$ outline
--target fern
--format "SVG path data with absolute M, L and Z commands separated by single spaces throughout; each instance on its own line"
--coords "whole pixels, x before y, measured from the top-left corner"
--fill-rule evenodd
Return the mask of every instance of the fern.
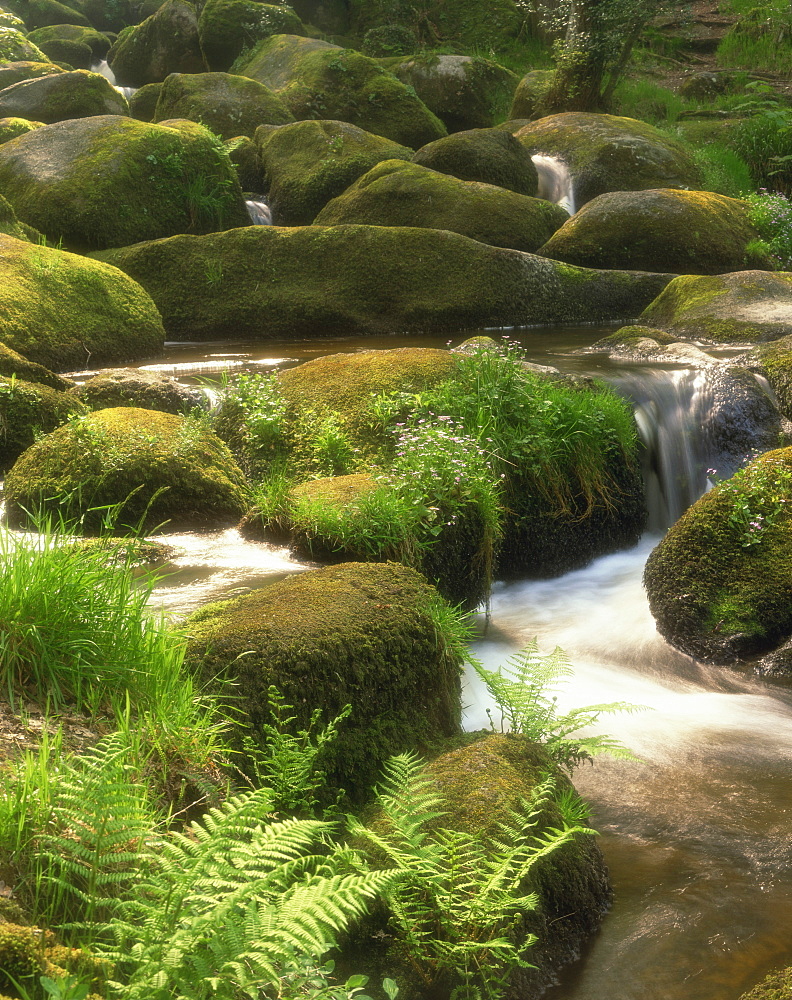
M 607 754 L 618 758 L 635 760 L 634 754 L 617 740 L 606 735 L 574 736 L 582 729 L 597 722 L 603 713 L 642 711 L 645 707 L 623 702 L 605 703 L 576 708 L 565 714 L 559 714 L 556 697 L 550 695 L 558 682 L 574 674 L 568 656 L 558 646 L 551 654 L 540 654 L 535 639 L 523 649 L 509 658 L 497 671 L 489 671 L 476 659 L 470 661 L 501 712 L 501 729 L 521 734 L 542 745 L 555 762 L 570 769 L 580 762 L 601 754 Z
M 427 993 L 443 984 L 459 1000 L 495 1000 L 500 997 L 514 968 L 529 967 L 522 953 L 537 939 L 532 935 L 520 932 L 523 914 L 537 908 L 537 895 L 525 891 L 526 879 L 538 862 L 578 835 L 594 832 L 578 823 L 563 821 L 561 828 L 539 828 L 549 803 L 555 800 L 555 781 L 549 777 L 535 789 L 534 796 L 500 828 L 498 835 L 487 842 L 467 832 L 434 827 L 442 800 L 434 781 L 421 772 L 421 760 L 407 753 L 391 761 L 376 799 L 387 819 L 386 832 L 369 828 L 353 817 L 347 818 L 351 833 L 364 842 L 400 876 L 383 889 L 397 937 L 396 950 Z

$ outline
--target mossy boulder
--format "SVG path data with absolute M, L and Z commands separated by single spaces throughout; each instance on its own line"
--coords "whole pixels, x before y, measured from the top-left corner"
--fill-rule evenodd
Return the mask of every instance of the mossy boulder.
M 67 120 L 87 118 L 97 116 L 117 116 L 129 113 L 126 99 L 100 74 L 80 69 L 66 72 L 20 81 L 0 91 L 0 117 L 18 117 L 50 124 Z
M 294 121 L 294 117 L 279 98 L 267 87 L 251 79 L 222 72 L 187 74 L 174 73 L 168 76 L 160 88 L 153 121 L 158 122 L 170 119 L 181 118 L 199 122 L 224 140 L 243 135 L 252 137 L 257 127 L 263 124 L 283 125 Z
M 261 160 L 256 143 L 247 136 L 235 136 L 224 144 L 230 160 L 236 172 L 243 191 L 257 193 L 263 190 L 263 170 Z
M 85 16 L 93 27 L 102 32 L 109 32 L 114 36 L 125 28 L 138 22 L 155 11 L 147 9 L 150 4 L 151 0 L 145 0 L 141 3 L 137 0 L 70 0 L 70 4 L 78 11 Z
M 138 87 L 154 82 L 162 82 L 171 73 L 201 73 L 207 69 L 200 46 L 196 8 L 185 0 L 167 0 L 160 8 L 140 24 L 123 31 L 108 54 L 108 62 L 120 85 Z
M 475 129 L 457 133 L 428 144 L 414 154 L 413 161 L 422 166 L 468 181 L 477 181 L 502 187 L 520 194 L 531 196 L 536 195 L 538 183 L 537 171 L 528 152 L 513 135 L 498 129 Z
M 28 34 L 28 39 L 38 46 L 49 55 L 45 46 L 55 40 L 74 42 L 88 47 L 93 57 L 98 60 L 104 59 L 111 46 L 111 42 L 107 35 L 93 28 L 70 24 L 60 24 L 47 26 L 36 29 Z
M 23 19 L 5 8 L 0 7 L 0 28 L 11 28 L 25 32 L 26 28 Z
M 394 563 L 348 563 L 297 574 L 241 597 L 209 605 L 186 620 L 190 638 L 186 661 L 210 681 L 231 676 L 236 683 L 234 699 L 241 721 L 255 727 L 269 721 L 267 688 L 274 684 L 295 711 L 298 727 L 306 726 L 314 709 L 322 709 L 325 720 L 334 717 L 349 703 L 353 709 L 323 763 L 332 783 L 358 801 L 368 797 L 383 762 L 390 756 L 458 732 L 460 720 L 460 662 L 436 626 L 432 611 L 441 599 L 416 571 Z
M 99 410 L 74 420 L 39 440 L 19 458 L 5 480 L 8 522 L 16 526 L 28 523 L 28 513 L 61 512 L 69 519 L 79 520 L 88 534 L 102 529 L 103 509 L 118 505 L 117 533 L 128 527 L 149 533 L 166 525 L 171 530 L 190 530 L 229 526 L 244 513 L 248 502 L 246 480 L 224 443 L 200 420 L 131 406 Z
M 443 123 L 450 132 L 491 127 L 501 118 L 510 101 L 518 80 L 517 76 L 510 70 L 489 59 L 464 55 L 432 55 L 414 56 L 389 65 L 388 69 L 402 82 L 412 87 L 423 102 Z
M 792 990 L 792 967 L 771 973 L 755 986 L 741 996 L 738 1000 L 787 1000 Z
M 554 75 L 554 70 L 531 70 L 519 80 L 513 95 L 513 100 L 508 115 L 509 120 L 534 118 L 536 110 L 540 100 L 548 89 Z
M 413 150 L 349 124 L 337 121 L 303 121 L 277 129 L 260 129 L 255 137 L 274 222 L 278 225 L 305 225 L 312 222 L 321 208 L 379 162 L 396 158 L 409 160 Z
M 317 225 L 333 225 L 351 223 L 386 226 L 416 226 L 456 232 L 487 244 L 530 252 L 535 252 L 568 217 L 563 209 L 548 202 L 518 194 L 493 185 L 461 180 L 419 165 L 398 160 L 386 160 L 376 166 L 323 208 L 315 220 Z
M 0 27 L 0 62 L 32 61 L 47 62 L 47 55 L 32 42 L 28 40 L 23 32 L 15 28 L 7 27 Z
M 65 68 L 72 70 L 76 69 L 89 70 L 94 62 L 94 57 L 90 46 L 78 40 L 55 37 L 40 44 L 40 48 L 49 59 Z
M 530 934 L 536 934 L 538 941 L 523 953 L 531 967 L 515 970 L 501 995 L 507 1000 L 538 998 L 555 979 L 559 969 L 578 958 L 583 945 L 598 929 L 613 896 L 605 861 L 593 835 L 580 834 L 537 862 L 526 883 L 518 891 L 534 891 L 538 896 L 536 909 L 523 911 L 518 932 L 521 943 Z M 524 812 L 539 784 L 552 774 L 560 792 L 571 790 L 570 782 L 542 747 L 516 735 L 477 735 L 445 742 L 453 745 L 423 767 L 423 773 L 437 783 L 445 813 L 434 825 L 480 837 L 491 851 L 498 851 L 500 824 L 514 824 L 515 815 L 528 819 Z M 426 993 L 414 980 L 414 972 L 399 957 L 398 943 L 393 947 L 390 933 L 369 939 L 368 954 L 361 954 L 355 967 L 379 976 L 386 970 L 398 980 L 407 997 L 416 998 Z M 564 825 L 557 805 L 551 799 L 535 819 L 537 836 Z M 384 834 L 387 822 L 379 811 L 373 813 L 368 824 Z M 448 996 L 453 983 L 445 982 L 433 996 Z
M 650 327 L 658 327 L 674 334 L 724 343 L 770 341 L 792 334 L 792 274 L 757 271 L 739 271 L 715 276 L 680 276 L 675 278 L 641 314 L 640 323 Z
M 44 26 L 60 24 L 73 24 L 91 28 L 91 23 L 85 15 L 78 10 L 76 5 L 62 3 L 57 0 L 14 0 L 8 6 L 22 18 L 28 30 L 32 30 Z
M 761 455 L 733 477 L 708 492 L 676 522 L 650 556 L 645 570 L 645 585 L 658 630 L 672 645 L 697 659 L 720 664 L 754 660 L 758 672 L 763 672 L 760 658 L 787 644 L 792 636 L 792 449 L 783 448 Z M 776 666 L 777 672 L 792 673 L 792 662 L 787 654 L 786 662 Z
M 770 267 L 766 255 L 754 253 L 748 245 L 760 236 L 748 217 L 748 207 L 745 202 L 710 192 L 655 189 L 649 190 L 605 193 L 589 201 L 553 235 L 539 253 L 551 258 L 587 267 L 632 267 L 643 270 L 672 272 L 680 274 L 716 274 L 743 269 Z
M 174 379 L 157 373 L 134 368 L 102 370 L 71 389 L 72 394 L 93 410 L 126 406 L 156 410 L 176 414 L 187 414 L 197 409 L 206 409 L 208 405 L 207 396 L 198 388 L 181 384 Z
M 0 375 L 10 378 L 14 377 L 29 383 L 39 384 L 64 392 L 72 388 L 74 383 L 70 380 L 55 373 L 43 366 L 30 361 L 0 341 Z
M 296 119 L 330 119 L 344 121 L 414 149 L 445 134 L 446 130 L 442 123 L 419 99 L 413 90 L 382 69 L 378 62 L 352 50 L 326 44 L 319 46 L 314 40 L 280 33 L 262 41 L 250 53 L 234 64 L 233 71 L 253 78 L 276 91 Z
M 164 332 L 156 307 L 141 287 L 115 268 L 52 248 L 32 245 L 9 236 L 0 235 L 0 340 L 32 361 L 57 371 L 84 367 L 89 360 L 93 363 L 130 361 L 162 352 Z
M 244 50 L 249 49 L 261 40 L 275 34 L 303 35 L 305 30 L 299 17 L 291 6 L 262 3 L 257 0 L 207 0 L 200 15 L 198 27 L 201 46 L 209 69 L 213 71 L 227 71 Z
M 0 375 L 0 472 L 6 472 L 22 453 L 33 444 L 39 434 L 51 431 L 63 424 L 70 416 L 85 412 L 85 406 L 73 396 L 45 385 L 29 382 L 17 377 Z M 0 365 L 5 360 L 0 352 Z
M 53 981 L 65 981 L 73 976 L 84 984 L 89 991 L 85 1000 L 101 1000 L 100 992 L 107 971 L 105 964 L 82 949 L 66 947 L 57 943 L 55 936 L 51 931 L 23 923 L 22 918 L 12 911 L 17 908 L 13 903 L 4 901 L 10 912 L 8 917 L 0 920 L 0 989 L 16 996 L 20 994 L 30 997 L 42 997 L 45 992 L 42 986 L 36 989 L 42 975 Z
M 179 236 L 100 253 L 98 258 L 116 265 L 144 286 L 157 304 L 170 337 L 192 339 L 249 336 L 257 339 L 365 334 L 441 332 L 489 326 L 604 320 L 632 317 L 668 283 L 669 276 L 632 272 L 584 270 L 516 251 L 492 247 L 453 233 L 428 229 L 347 225 L 334 227 L 310 226 L 292 229 L 256 226 L 203 237 Z
M 699 364 L 711 363 L 713 358 L 694 345 L 681 341 L 673 335 L 650 327 L 634 324 L 625 326 L 597 341 L 585 349 L 585 353 L 606 353 L 613 359 L 641 361 L 652 360 L 686 361 L 691 360 Z
M 33 228 L 19 221 L 11 204 L 0 194 L 0 232 L 20 240 L 32 243 L 42 243 L 42 234 Z M 0 121 L 0 131 L 2 128 L 2 121 Z
M 526 17 L 514 0 L 457 0 L 452 4 L 438 0 L 430 0 L 420 9 L 408 0 L 351 0 L 349 6 L 352 31 L 361 36 L 370 29 L 385 25 L 399 25 L 412 31 L 418 41 L 429 47 L 444 43 L 458 43 L 468 48 L 486 48 L 503 45 L 504 38 L 517 37 Z
M 756 347 L 745 358 L 746 363 L 765 377 L 770 385 L 777 399 L 782 413 L 788 420 L 792 420 L 792 334 Z
M 410 29 L 400 25 L 385 24 L 378 27 L 370 29 L 364 34 L 360 50 L 365 55 L 382 60 L 382 59 L 408 55 L 414 51 L 416 46 L 416 36 Z
M 598 195 L 613 191 L 631 191 L 658 188 L 697 188 L 699 183 L 699 171 L 690 154 L 680 143 L 670 139 L 652 126 L 631 118 L 580 112 L 567 112 L 546 117 L 518 129 L 516 136 L 532 154 L 543 154 L 561 159 L 569 168 L 573 181 L 575 205 L 579 207 Z
M 21 60 L 17 61 L 0 63 L 0 89 L 4 89 L 14 83 L 27 79 L 65 72 L 62 68 L 47 61 L 43 62 Z
M 151 123 L 154 118 L 156 107 L 163 84 L 159 83 L 151 83 L 135 90 L 128 98 L 130 116 L 140 121 Z
M 172 126 L 145 124 L 130 118 L 104 115 L 78 120 L 65 121 L 25 134 L 0 146 L 0 186 L 20 218 L 55 241 L 61 239 L 75 249 L 113 247 L 187 231 L 200 232 L 250 224 L 236 174 L 218 140 L 200 125 L 186 121 L 175 122 Z

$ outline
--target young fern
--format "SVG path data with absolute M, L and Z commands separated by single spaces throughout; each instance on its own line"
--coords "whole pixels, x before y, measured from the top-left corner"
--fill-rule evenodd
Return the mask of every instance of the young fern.
M 567 655 L 558 646 L 549 654 L 540 654 L 535 638 L 525 648 L 511 656 L 497 671 L 489 671 L 478 661 L 471 658 L 470 662 L 485 685 L 501 713 L 501 730 L 518 733 L 541 745 L 559 765 L 570 768 L 597 755 L 606 754 L 622 759 L 635 760 L 634 754 L 617 740 L 607 735 L 575 736 L 582 729 L 597 722 L 602 714 L 641 711 L 643 707 L 624 702 L 603 703 L 576 708 L 565 714 L 559 714 L 556 697 L 550 694 L 558 682 L 574 674 Z

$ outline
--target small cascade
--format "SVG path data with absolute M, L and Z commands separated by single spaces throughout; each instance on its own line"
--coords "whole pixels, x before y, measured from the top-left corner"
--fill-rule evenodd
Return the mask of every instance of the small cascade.
M 270 208 L 264 200 L 251 200 L 245 202 L 252 225 L 272 226 L 272 217 Z
M 558 158 L 542 154 L 532 155 L 532 160 L 537 170 L 539 181 L 537 197 L 553 202 L 561 206 L 572 216 L 576 211 L 574 198 L 573 183 L 567 164 Z
M 105 59 L 91 65 L 91 71 L 99 74 L 105 77 L 112 86 L 128 100 L 134 94 L 138 88 L 117 86 L 115 75 Z

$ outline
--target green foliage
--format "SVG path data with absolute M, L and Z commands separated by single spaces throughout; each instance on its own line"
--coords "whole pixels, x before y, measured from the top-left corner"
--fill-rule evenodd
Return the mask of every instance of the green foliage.
M 745 197 L 749 205 L 749 219 L 760 232 L 760 239 L 749 245 L 749 249 L 753 251 L 761 250 L 768 254 L 777 270 L 785 271 L 792 270 L 792 204 L 786 195 L 761 191 Z
M 442 828 L 443 802 L 435 782 L 421 770 L 421 760 L 406 753 L 390 760 L 376 798 L 386 821 L 368 828 L 351 816 L 348 822 L 353 835 L 369 845 L 375 858 L 399 875 L 383 890 L 396 940 L 393 948 L 416 977 L 420 993 L 449 992 L 456 1000 L 495 999 L 501 997 L 513 969 L 530 967 L 523 954 L 536 938 L 521 932 L 522 915 L 536 908 L 537 896 L 524 890 L 525 880 L 538 862 L 578 835 L 593 832 L 575 822 L 558 828 L 540 828 L 540 818 L 556 792 L 552 777 L 538 785 L 532 799 L 502 827 L 496 840 L 489 844 L 473 834 Z
M 735 109 L 748 113 L 748 117 L 737 126 L 732 135 L 734 148 L 749 166 L 756 185 L 788 193 L 792 190 L 792 156 L 789 152 L 792 135 L 792 108 L 782 104 L 777 94 L 767 85 L 754 81 L 745 88 L 752 91 L 751 98 Z
M 707 143 L 692 149 L 692 155 L 701 173 L 703 190 L 711 191 L 731 197 L 741 198 L 753 191 L 754 185 L 750 169 L 747 164 L 739 154 L 727 146 L 717 143 Z
M 792 11 L 787 0 L 731 0 L 731 5 L 740 16 L 738 21 L 722 40 L 717 51 L 717 59 L 720 65 L 743 67 L 756 72 L 765 72 L 784 75 L 792 70 Z
M 322 709 L 318 708 L 313 711 L 307 728 L 293 732 L 297 716 L 290 714 L 293 710 L 273 684 L 267 689 L 267 698 L 271 721 L 258 724 L 257 739 L 247 736 L 243 738 L 243 749 L 247 765 L 251 765 L 256 785 L 269 789 L 272 811 L 294 815 L 316 816 L 319 803 L 319 793 L 324 786 L 325 776 L 320 768 L 323 749 L 335 740 L 339 725 L 351 714 L 352 706 L 348 705 L 332 720 L 320 730 Z
M 728 523 L 733 527 L 742 548 L 749 548 L 760 545 L 765 539 L 769 530 L 781 517 L 785 518 L 792 507 L 792 470 L 786 464 L 763 461 L 738 470 L 730 479 L 721 482 L 718 487 L 720 495 L 727 498 L 729 505 Z
M 558 764 L 570 769 L 579 763 L 602 753 L 624 759 L 635 759 L 632 753 L 617 741 L 606 735 L 574 736 L 582 729 L 597 722 L 602 714 L 639 711 L 640 707 L 621 702 L 594 705 L 576 708 L 565 714 L 559 714 L 556 697 L 552 693 L 560 680 L 572 676 L 573 672 L 566 654 L 558 646 L 551 654 L 540 654 L 536 640 L 512 656 L 496 671 L 487 670 L 479 661 L 471 660 L 475 670 L 486 686 L 501 713 L 501 729 L 521 734 L 542 745 Z

